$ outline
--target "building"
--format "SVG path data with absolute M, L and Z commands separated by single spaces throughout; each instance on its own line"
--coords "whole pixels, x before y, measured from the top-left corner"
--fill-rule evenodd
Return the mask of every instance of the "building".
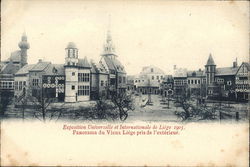
M 66 53 L 65 60 L 65 66 L 64 64 L 65 72 L 65 102 L 71 102 L 86 101 L 90 100 L 90 83 L 91 67 L 86 57 L 83 59 L 79 59 L 78 56 L 78 50 L 76 46 L 73 42 L 70 42 L 65 49 Z
M 238 69 L 236 73 L 235 84 L 235 95 L 237 100 L 242 101 L 250 100 L 249 94 L 250 92 L 250 88 L 249 84 L 250 78 L 250 67 L 249 63 L 245 62 L 244 61 Z
M 140 93 L 145 94 L 151 93 L 149 94 L 159 94 L 160 92 L 160 86 L 162 81 L 164 80 L 165 72 L 159 68 L 152 65 L 148 66 L 143 67 L 143 68 L 139 75 L 134 76 L 134 81 L 133 79 L 134 84 L 134 88 Z
M 0 90 L 1 92 L 6 91 L 11 92 L 9 93 L 14 94 L 14 74 L 21 68 L 27 64 L 27 60 L 28 54 L 27 56 L 27 51 L 30 47 L 29 43 L 28 43 L 26 34 L 24 32 L 18 45 L 20 49 L 11 53 L 10 57 L 5 61 L 2 61 L 0 64 L 1 68 L 0 73 Z
M 102 55 L 101 56 L 100 64 L 104 69 L 108 71 L 109 74 L 108 79 L 108 85 L 109 93 L 113 93 L 124 92 L 126 91 L 126 72 L 124 67 L 118 59 L 118 57 L 116 53 L 115 52 L 115 48 L 114 48 L 111 36 L 110 31 L 108 31 L 106 41 L 104 45 L 104 50 Z
M 199 96 L 205 96 L 205 92 L 204 92 L 206 88 L 205 86 L 206 82 L 206 77 L 205 72 L 200 69 L 199 70 L 189 71 L 187 71 L 187 94 L 190 95 L 195 95 L 196 97 Z
M 160 91 L 161 89 L 161 95 L 165 97 L 168 97 L 174 95 L 174 80 L 172 75 L 165 75 L 164 79 L 161 84 Z
M 180 96 L 187 95 L 187 69 L 183 68 L 176 68 L 176 66 L 174 66 L 174 72 L 173 76 L 174 84 L 174 96 L 178 97 Z
M 50 62 L 45 62 L 40 59 L 36 64 L 27 64 L 16 73 L 14 78 L 15 88 L 15 104 L 19 104 L 19 102 L 23 99 L 21 98 L 27 97 L 32 98 L 37 100 L 43 98 L 52 98 L 56 101 L 64 101 L 64 83 L 65 77 L 64 66 L 61 64 L 53 64 Z
M 109 74 L 107 70 L 99 63 L 95 63 L 92 59 L 90 63 L 91 67 L 91 93 L 90 91 L 91 96 L 90 98 L 94 100 L 104 96 L 105 97 L 107 97 L 108 93 L 108 88 Z
M 135 76 L 133 75 L 128 75 L 127 78 L 127 90 L 131 92 L 135 92 L 136 91 L 136 87 L 134 82 L 135 80 Z
M 235 82 L 236 74 L 239 68 L 237 64 L 237 60 L 235 61 L 231 67 L 228 67 L 216 68 L 216 65 L 210 53 L 206 66 L 205 64 L 205 68 L 206 74 L 207 97 L 211 99 L 230 100 L 236 100 L 235 91 L 236 86 Z
M 27 95 L 29 88 L 30 83 L 29 82 L 29 70 L 30 70 L 36 65 L 34 64 L 27 64 L 17 72 L 14 77 L 14 93 L 16 100 L 16 101 L 20 101 L 23 97 Z

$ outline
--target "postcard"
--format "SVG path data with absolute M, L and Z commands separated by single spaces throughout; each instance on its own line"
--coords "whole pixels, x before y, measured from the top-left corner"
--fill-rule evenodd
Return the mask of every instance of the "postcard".
M 0 110 L 1 166 L 207 166 L 249 166 L 249 83 L 250 77 L 249 50 L 249 1 L 190 1 L 110 0 L 103 1 L 73 0 L 1 0 L 1 50 L 0 73 Z

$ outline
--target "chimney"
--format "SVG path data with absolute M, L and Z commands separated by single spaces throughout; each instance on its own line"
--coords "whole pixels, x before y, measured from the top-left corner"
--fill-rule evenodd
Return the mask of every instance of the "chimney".
M 199 68 L 199 72 L 201 72 L 201 68 Z
M 42 59 L 39 59 L 38 62 L 41 63 L 42 61 Z
M 236 68 L 238 66 L 237 63 L 237 57 L 236 59 L 233 63 L 233 68 Z
M 176 70 L 177 66 L 175 64 L 174 66 L 174 70 Z

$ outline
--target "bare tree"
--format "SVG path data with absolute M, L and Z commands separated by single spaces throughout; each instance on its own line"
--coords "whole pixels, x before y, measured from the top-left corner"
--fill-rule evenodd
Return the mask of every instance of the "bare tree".
M 117 93 L 113 93 L 115 94 L 111 95 L 111 100 L 115 106 L 119 109 L 119 114 L 120 120 L 124 121 L 126 120 L 128 116 L 128 112 L 129 110 L 133 110 L 135 109 L 134 105 L 134 101 L 131 94 L 129 95 L 125 92 L 119 92 Z
M 25 115 L 24 113 L 27 108 L 31 108 L 32 107 L 34 109 L 33 116 L 34 117 L 41 121 L 46 122 L 46 120 L 51 120 L 57 117 L 56 121 L 57 120 L 58 120 L 61 115 L 62 111 L 61 109 L 55 109 L 57 108 L 49 109 L 50 104 L 56 101 L 56 99 L 52 97 L 49 96 L 42 87 L 38 87 L 35 89 L 31 89 L 29 93 L 25 94 L 21 94 L 17 99 L 16 101 L 22 109 L 22 118 L 25 119 Z

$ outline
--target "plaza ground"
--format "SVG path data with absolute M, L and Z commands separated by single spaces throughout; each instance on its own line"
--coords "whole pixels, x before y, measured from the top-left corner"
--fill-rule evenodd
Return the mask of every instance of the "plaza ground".
M 139 96 L 133 96 L 134 101 L 135 105 L 135 110 L 128 112 L 128 117 L 125 122 L 134 122 L 138 121 L 149 122 L 181 122 L 181 118 L 174 114 L 176 111 L 181 112 L 185 111 L 181 107 L 177 107 L 174 105 L 174 101 L 169 101 L 169 109 L 168 106 L 168 102 L 165 98 L 165 102 L 163 102 L 163 97 L 159 95 L 151 95 L 151 101 L 152 101 L 151 105 L 146 105 L 146 101 L 148 100 L 148 95 L 143 95 Z M 227 114 L 232 115 L 232 117 L 225 117 L 225 121 L 235 122 L 235 114 L 237 110 L 239 113 L 240 121 L 247 121 L 249 114 L 249 104 L 245 103 L 231 103 L 223 102 L 221 104 L 220 111 Z M 54 108 L 58 110 L 62 110 L 66 112 L 62 115 L 60 119 L 65 120 L 70 119 L 74 119 L 74 115 L 69 112 L 72 110 L 78 110 L 85 107 L 85 111 L 94 106 L 96 101 L 87 101 L 89 102 L 67 103 L 54 103 L 50 105 L 50 108 Z M 13 104 L 8 107 L 8 111 L 6 113 L 6 118 L 22 118 L 22 112 L 21 108 L 15 108 Z M 25 119 L 31 119 L 34 113 L 34 109 L 25 109 Z M 207 103 L 206 108 L 211 108 L 216 105 L 218 106 L 220 102 L 214 102 L 212 103 Z M 203 121 L 203 122 L 208 120 L 201 120 L 197 117 L 187 120 L 192 122 Z M 219 121 L 219 112 L 216 112 L 216 117 L 213 121 Z M 196 105 L 196 101 L 192 101 L 193 105 Z M 80 121 L 84 121 L 86 119 L 82 118 Z

